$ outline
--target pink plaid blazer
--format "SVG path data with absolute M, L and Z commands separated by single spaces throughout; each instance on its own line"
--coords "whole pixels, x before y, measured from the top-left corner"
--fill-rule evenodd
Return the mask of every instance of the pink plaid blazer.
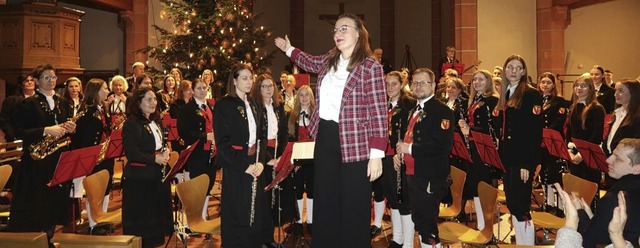
M 342 155 L 342 162 L 347 163 L 368 160 L 371 147 L 385 151 L 388 142 L 387 131 L 386 91 L 385 90 L 383 70 L 381 65 L 371 58 L 367 58 L 350 72 L 343 92 L 339 117 L 339 129 L 340 147 Z M 331 68 L 328 61 L 330 52 L 320 56 L 313 56 L 296 48 L 291 55 L 291 60 L 301 68 L 309 72 L 318 74 L 318 79 L 316 91 L 318 97 L 322 81 Z M 320 99 L 316 96 L 315 103 L 316 108 L 313 113 L 309 127 L 311 136 L 316 137 L 318 131 L 319 115 L 318 107 Z

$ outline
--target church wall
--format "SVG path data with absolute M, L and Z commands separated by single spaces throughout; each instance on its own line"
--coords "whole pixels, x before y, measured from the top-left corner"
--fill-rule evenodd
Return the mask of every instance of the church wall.
M 411 53 L 415 60 L 417 68 L 424 67 L 433 69 L 431 58 L 432 56 L 432 43 L 431 36 L 432 32 L 431 19 L 432 19 L 431 0 L 423 1 L 396 1 L 395 11 L 396 21 L 395 32 L 396 36 L 395 43 L 395 60 L 393 64 L 395 70 L 400 70 L 404 58 L 406 53 L 405 49 L 405 45 L 410 45 Z
M 495 65 L 503 66 L 506 58 L 513 54 L 519 54 L 524 57 L 528 70 L 529 76 L 536 78 L 537 64 L 536 18 L 536 1 L 489 0 L 483 0 L 477 2 L 478 14 L 478 59 L 483 62 L 479 68 L 491 71 Z
M 118 26 L 118 14 L 114 13 L 61 2 L 58 2 L 59 6 L 76 9 L 86 12 L 81 18 L 80 27 L 80 65 L 86 70 L 114 70 L 118 68 L 120 72 L 124 72 L 124 58 L 124 35 L 122 30 Z
M 614 73 L 614 81 L 628 76 L 636 79 L 640 74 L 637 59 L 640 55 L 640 30 L 637 25 L 638 21 L 637 15 L 640 11 L 640 0 L 617 0 L 609 2 L 592 5 L 576 9 L 571 11 L 571 23 L 565 31 L 565 49 L 568 54 L 568 61 L 567 74 L 579 74 L 587 71 L 594 65 L 599 65 L 606 69 L 611 69 Z

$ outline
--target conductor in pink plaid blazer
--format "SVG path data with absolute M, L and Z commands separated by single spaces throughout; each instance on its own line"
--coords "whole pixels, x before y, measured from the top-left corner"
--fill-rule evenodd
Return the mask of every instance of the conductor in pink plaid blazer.
M 316 109 L 313 113 L 309 127 L 311 134 L 316 140 L 314 155 L 314 204 L 313 247 L 370 247 L 371 182 L 382 174 L 382 160 L 387 143 L 386 100 L 382 66 L 374 60 L 368 41 L 369 35 L 362 20 L 351 14 L 342 14 L 334 25 L 333 38 L 336 47 L 324 55 L 314 56 L 292 47 L 288 37 L 275 39 L 275 44 L 290 57 L 292 61 L 305 71 L 318 74 Z

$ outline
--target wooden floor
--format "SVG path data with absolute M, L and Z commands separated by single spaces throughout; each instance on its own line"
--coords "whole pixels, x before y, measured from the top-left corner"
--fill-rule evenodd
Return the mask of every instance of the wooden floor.
M 290 236 L 283 231 L 279 234 L 280 229 L 276 229 L 274 233 L 274 241 L 283 243 L 283 247 L 312 247 L 313 243 L 312 236 L 305 231 L 304 238 Z M 499 239 L 505 243 L 510 243 L 513 232 L 511 228 L 509 212 L 503 207 L 503 214 L 500 219 L 500 223 L 494 226 L 494 232 L 496 235 L 500 232 Z M 383 233 L 373 239 L 371 244 L 373 248 L 379 248 L 388 247 L 388 242 L 392 239 L 391 230 L 391 224 L 388 210 L 386 210 L 383 220 Z M 186 239 L 186 243 L 188 247 L 210 247 L 209 245 L 216 247 L 220 247 L 221 239 L 220 235 L 214 235 L 211 240 L 205 240 L 204 235 L 200 236 L 191 236 Z M 118 189 L 112 192 L 108 210 L 116 209 L 121 207 L 121 193 Z M 218 217 L 219 200 L 212 197 L 209 202 L 208 212 L 210 217 Z M 178 234 L 167 238 L 165 243 L 162 247 L 184 247 L 182 240 L 177 238 Z M 83 210 L 83 223 L 76 226 L 76 233 L 85 234 L 89 234 L 89 229 L 86 217 L 86 213 Z M 64 227 L 59 226 L 56 232 L 62 232 L 69 233 L 73 232 L 71 226 Z M 122 234 L 122 225 L 116 225 L 113 235 L 118 235 Z M 418 235 L 416 235 L 414 241 L 414 247 L 420 247 L 418 240 Z M 537 238 L 541 241 L 543 233 L 540 230 L 537 234 Z M 451 247 L 462 247 L 462 244 L 452 244 Z M 475 227 L 475 222 L 466 223 L 471 227 Z M 214 186 L 214 194 L 218 185 Z M 467 212 L 472 210 L 467 208 Z M 466 204 L 468 206 L 473 204 Z

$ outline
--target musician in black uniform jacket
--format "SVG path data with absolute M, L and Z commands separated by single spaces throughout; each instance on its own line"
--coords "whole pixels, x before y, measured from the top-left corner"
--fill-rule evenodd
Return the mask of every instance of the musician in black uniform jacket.
M 470 135 L 470 130 L 489 135 L 495 140 L 497 136 L 498 125 L 491 113 L 497 104 L 499 96 L 495 89 L 491 75 L 488 70 L 479 70 L 472 74 L 472 80 L 470 94 L 470 99 L 467 103 L 468 108 L 465 114 L 465 119 L 460 119 L 458 124 L 463 135 Z M 496 185 L 492 182 L 495 177 L 497 169 L 483 162 L 474 142 L 469 142 L 471 155 L 473 163 L 468 164 L 466 170 L 467 176 L 463 193 L 463 199 L 473 199 L 476 213 L 483 213 L 477 189 L 480 182 L 485 182 L 491 185 Z M 484 217 L 480 214 L 476 216 L 478 228 L 480 231 L 484 225 Z
M 264 190 L 266 183 L 263 175 L 264 164 L 255 162 L 262 160 L 255 155 L 264 156 L 265 141 L 260 139 L 260 153 L 256 154 L 257 150 L 257 141 L 262 135 L 260 130 L 262 118 L 261 109 L 257 107 L 257 103 L 249 95 L 252 85 L 252 71 L 250 67 L 239 63 L 231 69 L 227 86 L 227 95 L 217 102 L 214 111 L 214 131 L 218 153 L 216 160 L 223 170 L 221 213 L 221 231 L 223 247 L 257 247 L 266 242 L 265 237 L 272 226 L 270 215 L 270 210 Z M 252 189 L 253 180 L 256 180 L 256 188 Z
M 411 204 L 413 209 L 412 218 L 415 224 L 415 230 L 420 233 L 422 247 L 427 247 L 427 244 L 441 247 L 437 228 L 439 208 L 439 203 L 448 191 L 450 184 L 447 180 L 450 174 L 449 155 L 453 145 L 453 129 L 452 124 L 454 120 L 452 111 L 444 104 L 435 98 L 434 94 L 436 85 L 434 73 L 430 69 L 424 68 L 419 68 L 413 74 L 411 87 L 418 104 L 409 114 L 410 119 L 403 142 L 398 143 L 396 148 L 398 153 L 403 153 L 409 182 Z M 394 164 L 399 164 L 396 158 Z M 414 166 L 410 165 L 413 159 Z
M 20 86 L 15 95 L 8 96 L 2 103 L 2 109 L 0 112 L 0 128 L 4 133 L 6 142 L 11 142 L 15 140 L 14 129 L 12 125 L 12 119 L 14 111 L 18 105 L 24 99 L 35 94 L 35 87 L 36 80 L 30 75 L 20 75 L 17 80 L 18 84 Z
M 293 178 L 294 190 L 294 195 L 296 203 L 298 214 L 297 220 L 294 226 L 294 235 L 303 235 L 303 218 L 306 209 L 306 220 L 307 228 L 310 232 L 313 224 L 314 173 L 313 162 L 307 162 L 307 164 L 296 164 L 295 171 L 291 173 Z M 290 142 L 310 142 L 314 140 L 310 135 L 308 127 L 311 116 L 315 108 L 315 100 L 313 90 L 307 85 L 303 85 L 296 91 L 294 107 L 288 113 L 288 133 Z M 303 197 L 306 192 L 306 208 Z
M 612 113 L 615 107 L 615 99 L 614 94 L 615 90 L 609 86 L 607 84 L 604 77 L 605 72 L 603 68 L 598 65 L 594 65 L 589 72 L 590 76 L 593 81 L 595 87 L 597 100 L 604 108 L 606 113 L 608 114 Z
M 566 121 L 567 111 L 567 102 L 563 97 L 559 96 L 555 83 L 556 83 L 555 76 L 549 72 L 545 72 L 539 77 L 538 81 L 537 88 L 543 98 L 542 112 L 543 120 L 543 127 L 557 131 L 564 136 L 564 125 Z M 551 156 L 548 152 L 546 148 L 541 148 L 541 165 L 540 178 L 546 193 L 545 210 L 549 211 L 556 208 L 556 202 L 557 196 L 554 192 L 553 183 L 562 183 L 563 162 L 556 157 Z
M 128 98 L 126 107 L 127 119 L 124 123 L 122 134 L 124 150 L 128 159 L 123 171 L 122 194 L 122 209 L 123 235 L 134 235 L 142 237 L 143 247 L 155 247 L 164 243 L 165 236 L 171 234 L 172 230 L 170 187 L 169 183 L 162 183 L 163 167 L 167 165 L 169 156 L 168 151 L 160 152 L 163 147 L 163 135 L 156 96 L 150 87 L 143 87 L 138 89 Z
M 574 93 L 572 97 L 572 105 L 568 114 L 569 121 L 567 138 L 570 142 L 574 138 L 580 139 L 595 144 L 600 144 L 603 139 L 603 130 L 605 115 L 605 110 L 601 104 L 596 100 L 596 90 L 592 79 L 589 77 L 578 77 L 574 83 Z M 599 184 L 601 177 L 601 171 L 598 169 L 593 169 L 587 166 L 583 160 L 581 155 L 574 148 L 572 141 L 568 146 L 574 151 L 570 153 L 571 157 L 570 169 L 571 173 L 586 180 Z M 597 211 L 595 207 L 597 201 L 593 201 L 594 210 Z M 596 194 L 596 200 L 599 198 Z
M 110 125 L 111 120 L 106 110 L 105 101 L 109 92 L 105 80 L 95 78 L 90 80 L 85 87 L 85 92 L 83 100 L 86 112 L 78 119 L 76 131 L 73 135 L 71 145 L 72 149 L 77 149 L 97 145 L 105 141 L 111 132 Z M 94 167 L 91 174 L 98 172 L 105 169 L 109 172 L 109 179 L 105 194 L 108 195 L 112 187 L 112 179 L 114 163 L 114 158 L 103 161 Z M 103 204 L 109 204 L 107 196 Z
M 416 101 L 403 90 L 405 86 L 402 82 L 402 77 L 399 71 L 391 71 L 386 75 L 385 80 L 389 104 L 388 121 L 388 130 L 389 144 L 385 152 L 385 158 L 382 159 L 383 164 L 382 183 L 384 196 L 386 197 L 391 210 L 391 218 L 393 229 L 393 238 L 390 242 L 389 247 L 413 247 L 414 233 L 414 224 L 411 218 L 411 208 L 409 200 L 409 196 L 410 192 L 404 171 L 405 168 L 394 169 L 393 157 L 397 154 L 395 146 L 401 138 L 403 138 L 407 128 L 409 111 L 416 106 Z M 398 174 L 400 174 L 401 185 L 401 203 L 398 202 L 398 194 L 397 190 L 398 180 Z
M 251 98 L 255 99 L 258 106 L 263 114 L 261 122 L 262 124 L 260 133 L 263 135 L 259 139 L 265 142 L 266 147 L 264 160 L 260 161 L 265 165 L 263 173 L 267 185 L 272 182 L 276 175 L 274 168 L 278 157 L 282 154 L 287 143 L 287 123 L 283 104 L 281 102 L 280 94 L 276 93 L 276 86 L 272 77 L 268 74 L 261 74 L 256 79 L 250 93 Z M 282 196 L 282 192 L 278 193 L 279 188 L 274 188 L 266 192 L 267 198 L 271 211 L 272 222 L 277 225 L 281 225 L 278 221 L 278 195 Z M 270 232 L 265 233 L 266 244 L 274 243 L 273 234 L 273 227 Z M 291 200 L 291 195 L 292 189 L 287 191 L 287 200 Z
M 213 125 L 213 108 L 207 104 L 206 97 L 208 85 L 200 79 L 196 79 L 192 84 L 193 98 L 179 109 L 177 121 L 178 131 L 181 139 L 183 139 L 186 146 L 193 144 L 195 141 L 199 141 L 187 161 L 187 165 L 191 179 L 206 173 L 209 177 L 209 183 L 207 193 L 211 190 L 215 181 L 216 173 L 216 169 L 213 165 L 214 140 Z
M 23 146 L 22 165 L 13 173 L 16 177 L 16 183 L 13 189 L 13 199 L 8 230 L 14 232 L 38 232 L 45 231 L 50 238 L 55 230 L 55 225 L 65 225 L 71 222 L 71 213 L 70 182 L 50 187 L 46 185 L 52 178 L 61 152 L 67 148 L 62 148 L 40 160 L 34 160 L 30 155 L 32 151 L 30 146 L 41 141 L 46 136 L 60 137 L 75 131 L 76 124 L 67 120 L 72 117 L 72 110 L 66 100 L 54 93 L 57 78 L 54 68 L 50 65 L 41 65 L 34 69 L 31 75 L 36 81 L 38 89 L 34 95 L 23 100 L 16 108 L 13 118 L 13 125 L 15 129 L 16 138 L 23 140 Z
M 640 138 L 640 83 L 638 80 L 630 79 L 623 79 L 615 84 L 616 91 L 615 96 L 616 104 L 621 106 L 615 110 L 609 124 L 611 127 L 607 137 L 602 144 L 602 148 L 606 156 L 609 156 L 622 138 Z
M 530 197 L 532 189 L 532 179 L 535 168 L 539 162 L 539 152 L 542 136 L 542 126 L 543 120 L 541 114 L 542 98 L 538 92 L 527 84 L 527 68 L 524 59 L 519 55 L 513 55 L 505 60 L 502 87 L 503 93 L 500 98 L 495 112 L 500 112 L 502 119 L 502 132 L 499 145 L 499 153 L 506 171 L 504 175 L 504 186 L 508 208 L 512 215 L 512 220 L 516 235 L 516 241 L 518 245 L 534 245 L 535 237 L 535 229 L 530 222 Z

